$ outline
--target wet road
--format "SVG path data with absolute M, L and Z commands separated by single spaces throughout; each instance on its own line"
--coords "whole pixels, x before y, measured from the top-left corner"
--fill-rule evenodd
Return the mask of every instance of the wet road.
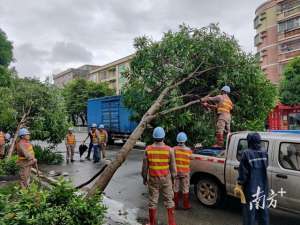
M 106 195 L 115 200 L 122 202 L 130 209 L 138 209 L 137 213 L 138 221 L 144 221 L 147 216 L 147 188 L 142 183 L 142 179 L 140 175 L 141 164 L 143 156 L 143 151 L 137 149 L 132 151 L 128 159 L 118 171 L 105 191 Z M 241 225 L 242 223 L 241 210 L 239 202 L 235 199 L 228 199 L 223 209 L 211 209 L 201 205 L 197 200 L 191 187 L 191 199 L 192 209 L 188 211 L 178 210 L 176 213 L 177 225 Z M 296 215 L 274 210 L 271 213 L 271 225 L 293 225 L 300 224 L 300 215 Z M 159 209 L 159 224 L 161 225 L 166 224 L 166 214 L 161 200 L 160 202 Z
M 109 222 L 108 225 L 123 224 L 144 224 L 148 217 L 147 198 L 147 187 L 143 185 L 140 173 L 142 160 L 144 152 L 139 149 L 134 149 L 127 160 L 116 173 L 105 191 L 106 198 L 104 202 L 110 208 L 109 213 L 109 217 L 122 217 L 127 222 L 123 222 L 119 219 L 120 223 Z M 177 225 L 241 225 L 242 219 L 240 205 L 236 199 L 229 199 L 222 209 L 211 209 L 203 206 L 197 201 L 191 187 L 191 203 L 193 208 L 189 211 L 177 210 L 176 215 Z M 100 168 L 101 164 L 94 164 L 88 161 L 79 162 L 79 155 L 77 154 L 75 163 L 68 165 L 64 164 L 60 166 L 42 167 L 47 170 L 52 169 L 63 171 L 67 171 L 70 175 L 71 179 L 76 185 L 85 181 L 94 175 Z M 275 210 L 271 212 L 271 225 L 295 225 L 300 224 L 300 215 L 291 214 Z M 166 225 L 166 212 L 160 200 L 158 215 L 159 219 L 159 225 Z M 108 158 L 113 158 L 116 153 L 120 148 L 120 146 L 113 146 L 108 151 Z

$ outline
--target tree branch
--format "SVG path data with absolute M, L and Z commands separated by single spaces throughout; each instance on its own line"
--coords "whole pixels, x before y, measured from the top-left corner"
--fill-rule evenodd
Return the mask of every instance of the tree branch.
M 172 109 L 165 110 L 156 114 L 157 115 L 153 115 L 156 117 L 160 115 L 163 115 L 176 111 L 186 108 L 197 103 L 201 103 L 200 102 L 199 98 L 198 100 L 191 101 L 183 105 L 171 108 Z

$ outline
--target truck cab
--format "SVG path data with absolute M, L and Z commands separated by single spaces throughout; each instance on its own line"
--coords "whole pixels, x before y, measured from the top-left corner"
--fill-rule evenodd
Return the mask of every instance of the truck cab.
M 227 145 L 223 153 L 218 156 L 203 156 L 199 154 L 194 154 L 194 159 L 191 164 L 191 181 L 194 185 L 195 193 L 201 203 L 210 207 L 215 207 L 220 204 L 226 195 L 234 195 L 233 190 L 237 180 L 239 163 L 241 159 L 242 152 L 248 148 L 247 142 L 246 138 L 249 132 L 237 132 L 228 136 Z M 300 213 L 300 188 L 295 188 L 300 185 L 300 135 L 291 133 L 282 133 L 260 132 L 262 140 L 261 147 L 268 151 L 269 158 L 268 179 L 270 189 L 276 193 L 277 207 L 285 210 Z

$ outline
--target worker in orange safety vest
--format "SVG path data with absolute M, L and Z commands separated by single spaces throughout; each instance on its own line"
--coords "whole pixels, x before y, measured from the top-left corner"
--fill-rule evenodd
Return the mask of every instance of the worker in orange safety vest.
M 216 128 L 215 144 L 214 147 L 223 147 L 224 143 L 224 133 L 230 133 L 231 113 L 231 112 L 233 108 L 233 104 L 229 96 L 228 95 L 231 91 L 229 86 L 224 86 L 221 90 L 221 94 L 214 97 L 205 97 L 201 99 L 202 105 L 205 107 L 212 108 L 216 108 L 218 117 L 217 119 Z M 215 103 L 215 105 L 208 105 L 210 101 Z
M 106 148 L 108 140 L 108 134 L 106 130 L 104 129 L 104 125 L 102 124 L 100 124 L 98 128 L 99 132 L 99 138 L 100 153 L 100 155 L 102 151 L 103 160 L 105 157 L 106 159 Z
M 35 158 L 35 156 L 32 144 L 30 142 L 30 135 L 29 131 L 25 128 L 21 128 L 19 131 L 18 135 L 20 139 L 17 145 L 17 151 L 18 157 L 17 164 L 20 168 L 20 173 L 19 171 L 20 177 L 20 184 L 22 188 L 27 188 L 29 185 L 29 181 L 31 170 L 32 167 L 36 165 L 37 161 Z
M 5 147 L 4 149 L 5 143 L 5 134 L 2 129 L 1 127 L 0 129 L 0 159 L 3 159 L 5 156 Z
M 178 145 L 174 147 L 173 146 L 176 161 L 177 173 L 174 184 L 174 197 L 175 207 L 177 210 L 179 206 L 180 190 L 183 196 L 183 209 L 187 210 L 191 208 L 190 202 L 189 199 L 190 177 L 190 161 L 192 157 L 192 150 L 185 145 L 185 144 L 187 140 L 187 136 L 185 132 L 181 132 L 177 135 L 177 139 Z
M 74 134 L 73 133 L 73 128 L 69 128 L 68 130 L 68 134 L 67 134 L 65 139 L 66 151 L 67 149 L 66 154 L 66 161 L 68 164 L 71 160 L 72 164 L 74 161 L 74 155 L 76 143 L 76 138 Z
M 154 143 L 146 147 L 145 155 L 143 161 L 142 174 L 143 180 L 145 185 L 148 185 L 149 195 L 149 225 L 157 225 L 157 206 L 160 192 L 163 194 L 164 204 L 167 209 L 168 215 L 168 225 L 176 225 L 174 211 L 174 200 L 173 202 L 174 194 L 172 188 L 174 180 L 176 176 L 176 164 L 174 154 L 172 149 L 164 143 L 165 133 L 164 129 L 161 127 L 156 127 L 153 132 Z

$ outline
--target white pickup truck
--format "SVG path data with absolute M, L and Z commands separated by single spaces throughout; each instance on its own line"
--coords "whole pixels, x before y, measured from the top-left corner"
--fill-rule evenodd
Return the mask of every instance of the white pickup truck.
M 194 158 L 191 163 L 191 182 L 194 186 L 195 193 L 199 201 L 203 204 L 209 207 L 215 207 L 220 204 L 226 195 L 234 196 L 233 191 L 238 175 L 239 162 L 243 151 L 248 148 L 246 139 L 248 132 L 237 132 L 232 133 L 228 136 L 226 149 L 222 151 L 216 156 L 212 156 L 202 155 L 201 152 L 194 151 Z M 283 191 L 287 192 L 283 196 L 279 195 L 276 197 L 277 203 L 277 208 L 284 209 L 293 212 L 300 213 L 300 134 L 277 133 L 267 132 L 261 132 L 262 145 L 268 152 L 269 156 L 268 179 L 270 188 L 276 192 Z

